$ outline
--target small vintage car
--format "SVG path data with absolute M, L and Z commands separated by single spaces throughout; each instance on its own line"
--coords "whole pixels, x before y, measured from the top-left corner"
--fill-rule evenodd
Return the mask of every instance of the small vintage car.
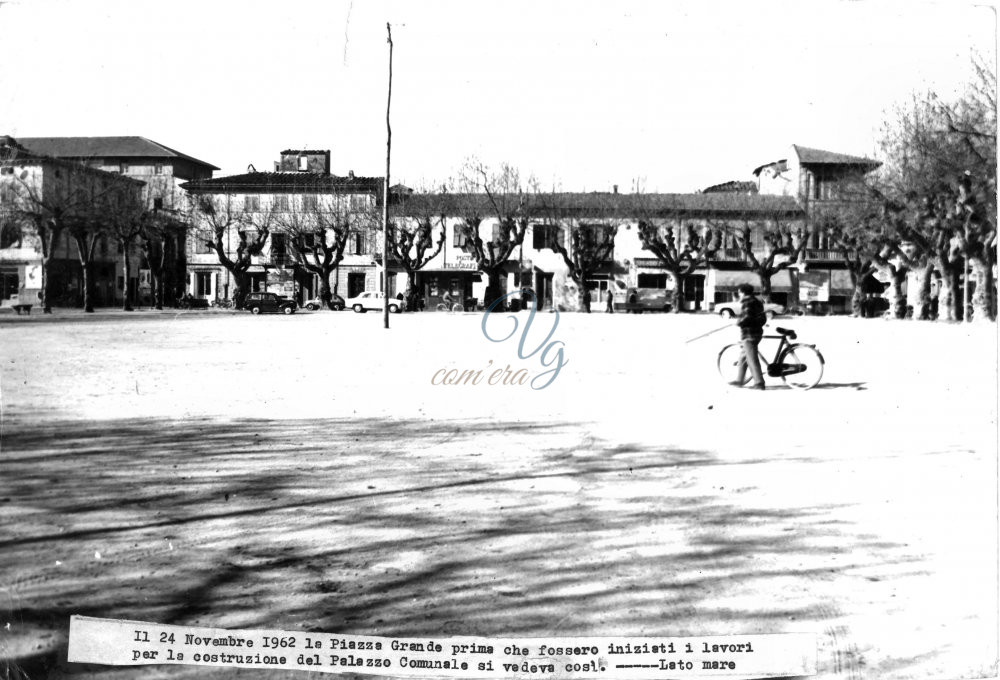
M 270 292 L 254 292 L 247 295 L 243 306 L 243 308 L 256 315 L 263 313 L 276 313 L 280 312 L 287 315 L 292 314 L 296 311 L 297 306 L 294 301 Z
M 353 298 L 348 298 L 345 302 L 346 307 L 348 307 L 359 313 L 363 313 L 369 310 L 383 310 L 386 304 L 386 300 L 383 293 L 374 291 L 366 291 Z M 390 298 L 388 302 L 388 308 L 390 313 L 398 313 L 402 311 L 404 307 L 404 301 L 394 298 Z
M 315 297 L 305 302 L 302 306 L 310 311 L 314 311 L 325 308 L 327 306 L 320 297 Z M 332 294 L 330 304 L 330 308 L 337 312 L 345 309 L 345 302 L 343 298 L 336 294 Z

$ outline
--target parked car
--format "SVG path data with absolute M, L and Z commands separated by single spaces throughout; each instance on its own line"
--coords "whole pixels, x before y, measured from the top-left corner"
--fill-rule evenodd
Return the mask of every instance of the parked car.
M 304 308 L 314 311 L 326 307 L 326 305 L 321 297 L 316 297 L 306 301 L 303 305 Z M 345 299 L 336 294 L 332 294 L 331 301 L 331 306 L 334 311 L 340 311 L 345 309 Z
M 294 301 L 270 292 L 255 292 L 247 295 L 244 304 L 244 309 L 249 310 L 252 314 L 271 313 L 276 313 L 293 314 L 298 307 Z
M 624 302 L 623 309 L 636 312 L 649 311 L 661 311 L 668 312 L 672 310 L 671 297 L 672 291 L 656 288 L 647 288 L 629 287 L 627 291 L 627 296 Z
M 733 318 L 739 315 L 741 310 L 741 304 L 738 300 L 724 303 L 715 303 L 714 311 L 724 317 Z M 785 307 L 778 304 L 767 302 L 763 302 L 766 316 L 770 319 L 777 315 L 785 314 Z
M 383 293 L 374 291 L 366 291 L 355 297 L 345 300 L 345 305 L 358 313 L 363 313 L 369 310 L 383 310 L 385 306 L 386 301 Z M 404 307 L 404 301 L 396 298 L 390 298 L 388 304 L 388 308 L 391 313 L 398 313 L 402 311 Z

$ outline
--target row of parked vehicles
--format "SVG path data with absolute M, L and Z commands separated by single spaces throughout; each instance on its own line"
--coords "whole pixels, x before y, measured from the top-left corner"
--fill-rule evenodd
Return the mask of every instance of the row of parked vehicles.
M 272 292 L 254 292 L 247 295 L 243 308 L 254 314 L 273 313 L 293 314 L 298 308 L 298 304 L 293 300 Z M 386 298 L 382 292 L 366 291 L 355 297 L 346 299 L 334 294 L 331 300 L 331 307 L 337 311 L 349 308 L 357 312 L 362 313 L 372 310 L 382 311 L 386 304 Z M 388 298 L 388 308 L 391 313 L 398 313 L 403 310 L 404 302 L 395 298 Z M 326 304 L 319 298 L 314 298 L 305 302 L 302 306 L 310 310 L 318 310 Z
M 359 313 L 370 311 L 382 311 L 388 302 L 388 308 L 391 313 L 401 313 L 406 306 L 403 300 L 391 297 L 387 300 L 382 292 L 366 291 L 354 297 L 345 299 L 334 293 L 331 299 L 330 307 L 337 311 L 349 309 Z M 295 301 L 272 292 L 255 292 L 247 295 L 244 308 L 253 314 L 270 313 L 293 314 L 300 307 Z M 780 304 L 767 302 L 763 304 L 768 318 L 788 314 L 820 313 L 819 311 L 802 308 L 791 310 Z M 715 303 L 712 311 L 724 317 L 733 318 L 740 314 L 740 303 L 736 301 Z M 639 312 L 647 310 L 670 311 L 670 305 L 662 302 L 656 306 L 644 306 L 631 300 L 624 310 L 619 307 L 619 311 L 635 311 Z M 326 304 L 318 296 L 303 303 L 303 308 L 313 311 L 323 308 Z M 878 302 L 884 303 L 877 309 L 873 308 L 868 316 L 872 316 L 888 307 L 888 302 L 883 297 L 871 301 L 872 306 Z

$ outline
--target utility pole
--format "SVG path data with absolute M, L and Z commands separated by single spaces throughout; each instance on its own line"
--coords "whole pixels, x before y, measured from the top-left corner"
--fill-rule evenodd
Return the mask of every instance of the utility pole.
M 392 76 L 392 55 L 393 47 L 390 25 L 387 21 L 387 41 L 389 45 L 389 74 L 386 116 L 387 138 L 386 168 L 385 172 L 383 198 L 382 286 L 384 306 L 383 313 L 385 330 L 389 328 L 388 270 L 388 206 L 390 198 L 390 183 L 391 134 L 390 115 Z

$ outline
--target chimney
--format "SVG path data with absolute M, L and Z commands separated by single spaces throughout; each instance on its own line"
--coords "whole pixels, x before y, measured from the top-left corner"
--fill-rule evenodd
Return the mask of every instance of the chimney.
M 349 170 L 348 174 L 348 178 L 351 180 L 354 180 L 355 178 L 355 174 L 353 170 Z
M 613 192 L 614 194 L 618 194 L 618 185 L 616 184 L 614 185 L 613 186 Z

